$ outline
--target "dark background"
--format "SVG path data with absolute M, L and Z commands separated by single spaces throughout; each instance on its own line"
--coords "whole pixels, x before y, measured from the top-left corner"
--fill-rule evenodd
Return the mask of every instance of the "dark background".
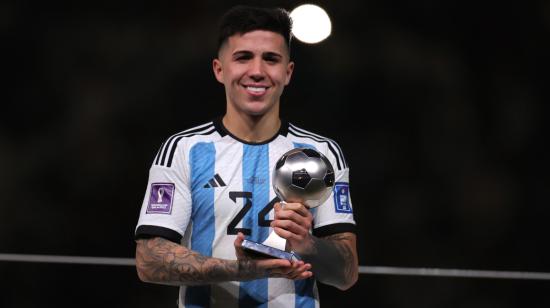
M 536 271 L 550 272 L 548 241 L 549 199 L 549 161 L 546 146 L 548 133 L 550 6 L 548 1 L 486 3 L 481 1 L 434 1 L 357 0 L 353 1 L 313 1 L 327 9 L 333 23 L 333 34 L 320 45 L 305 45 L 295 40 L 292 51 L 296 66 L 293 79 L 282 98 L 282 115 L 301 127 L 335 139 L 343 149 L 351 169 L 351 189 L 358 229 L 358 248 L 361 265 Z M 217 19 L 234 2 L 203 0 L 154 3 L 77 1 L 13 1 L 0 4 L 3 89 L 0 116 L 0 253 L 133 257 L 135 246 L 132 238 L 147 181 L 148 169 L 161 142 L 171 134 L 207 121 L 225 112 L 224 88 L 214 80 L 210 65 L 215 53 Z M 0 262 L 0 307 L 175 307 L 177 288 L 140 283 L 132 267 L 39 264 Z M 532 281 L 360 275 L 359 282 L 346 293 L 321 285 L 321 302 L 324 307 L 366 306 L 376 307 L 550 307 L 550 282 Z M 243 2 L 291 9 L 303 2 L 291 1 Z

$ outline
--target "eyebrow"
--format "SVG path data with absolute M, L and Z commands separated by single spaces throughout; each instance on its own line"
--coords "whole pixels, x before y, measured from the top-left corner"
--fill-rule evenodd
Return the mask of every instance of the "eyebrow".
M 253 55 L 253 52 L 252 51 L 244 50 L 238 50 L 232 54 L 232 57 L 235 58 L 241 56 L 249 56 Z M 284 56 L 276 52 L 264 52 L 263 54 L 262 52 L 262 57 L 267 57 L 276 58 L 280 59 Z
M 262 56 L 267 57 L 281 59 L 284 57 L 280 54 L 275 52 L 266 52 L 262 54 Z
M 241 55 L 245 55 L 252 54 L 252 52 L 247 50 L 237 50 L 239 51 L 235 51 L 232 55 L 232 56 Z

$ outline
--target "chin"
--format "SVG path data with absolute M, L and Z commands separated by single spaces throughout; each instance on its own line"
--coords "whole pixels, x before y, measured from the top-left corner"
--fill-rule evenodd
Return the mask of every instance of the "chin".
M 276 104 L 267 99 L 263 98 L 262 100 L 250 100 L 249 98 L 243 99 L 239 101 L 233 101 L 236 102 L 232 104 L 237 111 L 246 115 L 251 116 L 257 117 L 262 116 L 268 113 L 273 110 Z
M 267 113 L 271 110 L 271 106 L 267 106 L 264 104 L 260 105 L 262 106 L 254 106 L 250 108 L 245 108 L 243 111 L 249 115 L 254 116 L 261 116 Z
M 268 112 L 264 111 L 250 111 L 246 112 L 246 114 L 252 117 L 260 117 L 266 114 Z

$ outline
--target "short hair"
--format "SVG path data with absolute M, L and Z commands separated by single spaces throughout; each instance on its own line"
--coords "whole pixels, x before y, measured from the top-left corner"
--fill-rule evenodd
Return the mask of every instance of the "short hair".
M 290 45 L 292 36 L 291 32 L 292 28 L 292 21 L 288 12 L 281 8 L 266 8 L 238 5 L 227 11 L 222 17 L 219 24 L 218 51 L 219 51 L 228 38 L 236 34 L 244 34 L 256 30 L 262 30 L 271 31 L 280 34 L 284 37 L 289 52 L 290 54 Z

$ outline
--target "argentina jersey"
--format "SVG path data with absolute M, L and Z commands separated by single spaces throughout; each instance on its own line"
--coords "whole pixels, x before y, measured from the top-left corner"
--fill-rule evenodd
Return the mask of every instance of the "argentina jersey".
M 334 141 L 304 130 L 286 122 L 282 122 L 279 132 L 268 141 L 260 143 L 251 143 L 240 140 L 227 131 L 220 119 L 213 121 L 172 136 L 163 143 L 151 166 L 148 183 L 136 231 L 136 236 L 160 236 L 181 244 L 206 256 L 232 260 L 236 259 L 234 244 L 238 231 L 245 234 L 245 238 L 262 243 L 272 231 L 269 226 L 274 215 L 273 206 L 278 200 L 271 186 L 271 173 L 279 157 L 289 150 L 298 147 L 314 148 L 324 154 L 332 163 L 335 171 L 335 185 L 331 197 L 322 205 L 311 210 L 314 218 L 312 233 L 320 237 L 343 232 L 355 232 L 355 224 L 349 190 L 349 169 L 340 148 Z M 180 286 L 179 307 L 320 307 L 315 278 L 310 279 L 295 281 L 283 278 L 267 278 L 243 282 L 234 281 L 201 286 Z

